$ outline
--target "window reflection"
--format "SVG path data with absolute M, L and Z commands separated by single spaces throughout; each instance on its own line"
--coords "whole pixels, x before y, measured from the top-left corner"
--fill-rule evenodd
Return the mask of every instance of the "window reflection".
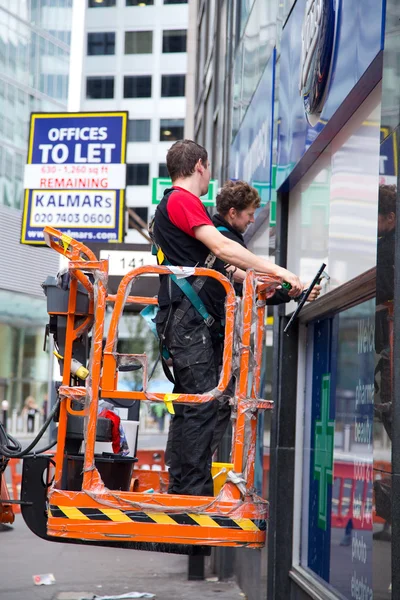
M 314 165 L 291 193 L 290 202 L 288 268 L 300 274 L 304 281 L 311 280 L 321 263 L 325 261 L 331 279 L 329 285 L 323 289 L 323 293 L 339 286 L 376 265 L 376 225 L 378 204 L 380 121 L 380 103 L 381 91 L 378 87 L 358 110 L 320 156 Z
M 68 89 L 69 55 L 70 31 L 72 4 L 71 0 L 59 0 L 51 3 L 47 0 L 38 0 L 32 1 L 20 0 L 14 3 L 8 2 L 6 11 L 5 6 L 0 7 L 0 203 L 15 208 L 21 208 L 23 191 L 21 166 L 25 161 L 28 137 L 30 113 L 34 111 L 57 111 L 66 108 Z M 32 89 L 30 96 L 25 91 L 28 84 Z
M 392 475 L 391 452 L 393 403 L 395 398 L 393 388 L 394 301 L 394 274 L 396 223 L 396 203 L 397 189 L 395 185 L 382 183 L 379 189 L 376 295 L 375 340 L 376 361 L 374 383 L 375 400 L 374 445 L 374 487 L 375 503 L 374 526 L 374 573 L 380 585 L 388 589 L 391 581 L 391 547 L 387 542 L 391 542 L 392 506 Z M 390 146 L 391 138 L 381 144 L 381 156 L 387 156 L 387 150 Z M 381 559 L 383 554 L 386 558 L 384 563 Z M 388 175 L 383 180 L 392 177 Z
M 232 138 L 234 138 L 248 107 L 273 50 L 276 39 L 277 3 L 268 3 L 263 0 L 241 0 L 241 39 L 237 49 L 234 70 L 233 128 Z

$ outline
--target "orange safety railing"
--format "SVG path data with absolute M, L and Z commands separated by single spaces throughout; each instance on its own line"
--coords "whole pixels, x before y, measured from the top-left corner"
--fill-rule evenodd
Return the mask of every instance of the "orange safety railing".
M 272 409 L 272 401 L 259 399 L 259 393 L 264 331 L 265 301 L 281 283 L 280 279 L 257 274 L 251 270 L 247 272 L 240 316 L 240 332 L 235 323 L 237 300 L 232 286 L 228 279 L 216 271 L 195 267 L 190 274 L 196 276 L 204 276 L 217 280 L 225 292 L 225 339 L 221 374 L 217 387 L 204 394 L 166 394 L 149 392 L 146 388 L 146 364 L 144 355 L 119 355 L 116 351 L 119 323 L 125 304 L 138 303 L 142 305 L 156 304 L 156 299 L 131 295 L 131 285 L 139 276 L 150 273 L 167 275 L 175 271 L 167 266 L 140 267 L 123 276 L 116 295 L 107 295 L 108 261 L 99 261 L 81 244 L 47 226 L 44 232 L 47 244 L 68 258 L 71 278 L 68 307 L 66 318 L 65 349 L 62 385 L 59 390 L 61 400 L 55 466 L 55 481 L 47 496 L 50 506 L 61 506 L 64 512 L 74 507 L 99 508 L 103 505 L 118 507 L 118 515 L 124 509 L 154 506 L 153 510 L 165 516 L 157 518 L 158 527 L 144 523 L 128 523 L 129 519 L 121 513 L 121 523 L 114 517 L 111 524 L 82 521 L 75 522 L 50 511 L 48 522 L 48 533 L 53 536 L 102 540 L 107 540 L 111 534 L 124 540 L 151 541 L 162 536 L 165 542 L 181 543 L 182 527 L 169 518 L 170 511 L 189 512 L 193 518 L 206 519 L 213 515 L 225 519 L 230 515 L 229 525 L 219 531 L 209 528 L 185 526 L 185 543 L 230 545 L 245 544 L 256 547 L 262 545 L 265 539 L 265 520 L 268 513 L 267 503 L 254 494 L 254 465 L 258 410 Z M 133 400 L 178 403 L 201 403 L 215 401 L 223 394 L 232 376 L 235 338 L 237 344 L 236 389 L 234 410 L 235 422 L 232 449 L 233 470 L 218 497 L 166 495 L 166 480 L 164 470 L 146 473 L 146 469 L 135 469 L 130 492 L 107 490 L 98 472 L 94 454 L 99 398 L 116 399 L 120 402 Z M 84 415 L 86 420 L 83 480 L 80 492 L 61 489 L 68 413 Z M 92 332 L 91 356 L 89 368 L 90 374 L 85 387 L 71 385 L 71 363 L 73 342 L 89 326 Z M 118 390 L 118 365 L 121 360 L 141 362 L 145 379 L 142 391 Z M 90 301 L 88 314 L 83 325 L 76 325 L 76 302 L 78 281 L 88 292 Z M 105 310 L 108 302 L 114 305 L 108 333 L 103 349 Z M 83 412 L 72 409 L 72 400 L 82 403 Z M 154 493 L 146 495 L 147 487 L 154 488 Z M 256 335 L 251 335 L 254 322 Z
M 22 479 L 22 460 L 13 458 L 9 460 L 9 465 L 11 480 L 11 488 L 13 500 L 19 500 L 20 496 L 20 492 Z M 14 513 L 20 513 L 21 510 L 19 505 L 14 505 Z

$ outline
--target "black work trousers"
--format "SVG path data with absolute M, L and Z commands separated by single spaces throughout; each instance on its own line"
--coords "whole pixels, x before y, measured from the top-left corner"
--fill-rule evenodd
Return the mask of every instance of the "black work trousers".
M 188 304 L 185 298 L 179 306 L 173 308 L 168 320 L 168 311 L 160 311 L 157 320 L 158 333 L 164 336 L 163 341 L 171 357 L 175 382 L 174 393 L 186 393 L 201 394 L 210 391 L 217 386 L 222 362 L 223 338 L 215 327 L 211 330 L 193 306 Z M 184 404 L 174 404 L 175 413 L 171 421 L 167 445 L 166 459 L 169 467 L 169 493 L 213 496 L 213 482 L 211 474 L 212 444 L 218 420 L 219 400 L 212 400 L 206 403 L 182 405 Z M 183 310 L 184 316 L 178 321 L 176 317 L 176 309 Z

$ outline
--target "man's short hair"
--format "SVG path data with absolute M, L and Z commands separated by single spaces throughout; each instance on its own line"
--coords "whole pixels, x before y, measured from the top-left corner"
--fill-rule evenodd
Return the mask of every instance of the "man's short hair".
M 378 214 L 386 216 L 392 213 L 396 214 L 396 198 L 397 194 L 396 185 L 379 185 L 379 191 Z
M 167 153 L 166 160 L 167 167 L 171 180 L 174 181 L 179 178 L 188 177 L 194 173 L 196 164 L 200 159 L 204 167 L 207 168 L 208 156 L 207 151 L 203 147 L 191 140 L 185 140 L 177 140 L 170 148 Z
M 244 181 L 239 180 L 237 181 L 227 181 L 220 190 L 216 198 L 216 205 L 218 213 L 223 216 L 227 214 L 230 208 L 235 208 L 238 212 L 250 207 L 258 208 L 260 205 L 260 197 L 256 189 Z

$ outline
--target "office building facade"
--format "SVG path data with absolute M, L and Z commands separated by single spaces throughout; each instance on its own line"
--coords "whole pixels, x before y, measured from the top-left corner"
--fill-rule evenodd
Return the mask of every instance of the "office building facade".
M 188 3 L 174 0 L 86 0 L 84 19 L 83 67 L 82 71 L 80 111 L 127 110 L 129 114 L 127 138 L 127 170 L 125 243 L 148 243 L 142 235 L 155 208 L 152 204 L 154 178 L 168 177 L 165 161 L 166 152 L 173 141 L 184 137 L 186 106 L 185 92 L 186 88 Z

